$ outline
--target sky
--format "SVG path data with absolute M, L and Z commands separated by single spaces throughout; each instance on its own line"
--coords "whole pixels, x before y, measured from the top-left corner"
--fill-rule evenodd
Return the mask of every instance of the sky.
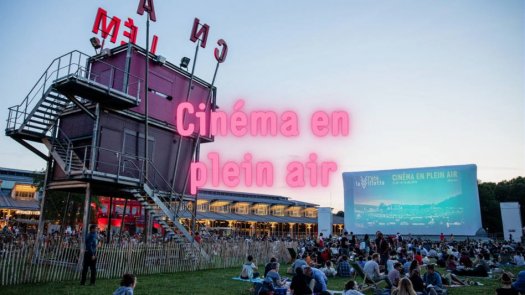
M 468 164 L 477 164 L 479 180 L 495 182 L 525 175 L 525 65 L 524 61 L 525 13 L 523 1 L 268 1 L 179 1 L 155 0 L 157 22 L 151 24 L 151 33 L 159 36 L 157 52 L 176 64 L 184 55 L 193 59 L 195 44 L 189 40 L 194 17 L 211 26 L 207 47 L 199 51 L 195 74 L 211 82 L 215 65 L 213 50 L 218 39 L 225 39 L 229 48 L 227 60 L 220 66 L 216 82 L 219 107 L 230 113 L 236 100 L 245 100 L 244 110 L 296 111 L 299 116 L 300 135 L 294 138 L 276 137 L 216 137 L 215 141 L 201 147 L 201 160 L 210 152 L 218 152 L 224 161 L 241 162 L 245 153 L 252 153 L 254 161 L 273 161 L 275 168 L 275 181 L 272 187 L 218 187 L 222 189 L 280 195 L 341 210 L 344 206 L 342 172 Z M 1 123 L 7 119 L 8 107 L 19 104 L 54 58 L 75 49 L 90 54 L 95 53 L 88 40 L 95 35 L 91 31 L 98 6 L 123 20 L 130 16 L 138 27 L 138 45 L 145 46 L 145 16 L 136 15 L 138 0 L 40 1 L 0 1 L 0 20 L 2 43 L 0 59 Z M 296 161 L 307 162 L 310 153 L 316 153 L 319 161 L 333 161 L 338 165 L 327 186 L 291 188 L 284 181 L 287 162 Z M 309 125 L 310 115 L 319 110 L 330 112 L 341 110 L 349 114 L 350 133 L 346 136 L 320 138 L 312 135 Z M 0 136 L 0 166 L 28 170 L 42 170 L 46 163 L 31 152 L 6 136 Z M 124 40 L 121 32 L 117 40 Z

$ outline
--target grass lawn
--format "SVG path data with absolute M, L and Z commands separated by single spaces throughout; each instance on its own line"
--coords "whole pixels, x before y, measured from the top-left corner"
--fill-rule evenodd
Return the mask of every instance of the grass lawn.
M 232 268 L 180 273 L 151 275 L 138 277 L 138 283 L 135 289 L 135 294 L 153 294 L 157 295 L 164 294 L 212 294 L 216 295 L 223 294 L 243 294 L 248 295 L 252 284 L 245 282 L 232 280 L 231 278 L 239 275 L 241 267 L 236 268 Z M 73 281 L 39 284 L 30 284 L 14 286 L 4 286 L 0 287 L 1 295 L 16 294 L 94 294 L 100 295 L 105 294 L 112 294 L 114 290 L 118 287 L 120 279 L 100 279 L 95 286 L 80 286 L 78 281 Z M 490 279 L 476 278 L 475 281 L 481 282 L 485 286 L 472 286 L 453 288 L 449 288 L 449 294 L 454 295 L 487 294 L 494 294 L 496 289 L 501 284 L 495 279 Z M 342 290 L 348 278 L 330 278 L 328 286 L 332 290 Z M 288 277 L 291 275 L 284 275 L 286 268 L 283 264 L 281 268 L 281 274 Z M 511 271 L 516 273 L 521 269 L 515 268 Z M 371 291 L 366 294 L 372 294 Z

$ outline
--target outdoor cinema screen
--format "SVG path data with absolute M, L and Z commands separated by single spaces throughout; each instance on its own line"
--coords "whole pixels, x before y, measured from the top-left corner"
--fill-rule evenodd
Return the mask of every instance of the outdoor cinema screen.
M 343 177 L 345 201 L 345 228 L 358 234 L 373 233 L 379 230 L 387 234 L 394 234 L 398 232 L 405 234 L 428 235 L 438 235 L 442 232 L 446 235 L 475 235 L 476 231 L 481 228 L 481 222 L 479 200 L 477 185 L 477 169 L 475 165 L 462 165 L 460 166 L 450 166 L 359 172 L 349 172 L 343 173 Z

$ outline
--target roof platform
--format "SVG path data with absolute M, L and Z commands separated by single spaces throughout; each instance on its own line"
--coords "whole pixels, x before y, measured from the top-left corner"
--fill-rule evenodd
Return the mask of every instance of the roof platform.
M 85 77 L 79 76 L 75 74 L 71 74 L 55 81 L 53 85 L 55 89 L 61 93 L 67 95 L 76 96 L 84 98 L 88 98 L 93 101 L 98 102 L 106 106 L 116 109 L 126 109 L 140 105 L 140 99 L 136 96 L 131 95 L 111 87 L 109 83 L 106 85 Z

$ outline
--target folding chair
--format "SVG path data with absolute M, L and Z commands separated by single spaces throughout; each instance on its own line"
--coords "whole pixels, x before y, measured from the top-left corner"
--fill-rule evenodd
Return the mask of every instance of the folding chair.
M 291 259 L 289 263 L 293 263 L 293 261 L 297 258 L 297 254 L 294 248 L 287 248 L 288 251 L 291 257 Z
M 354 275 L 353 280 L 357 282 L 358 282 L 357 277 L 361 278 L 363 280 L 361 284 L 364 287 L 360 289 L 362 290 L 360 291 L 365 291 L 372 288 L 373 289 L 377 288 L 381 283 L 381 281 L 377 282 L 374 282 L 371 278 L 367 277 L 367 275 L 362 268 L 357 262 L 349 261 L 349 263 L 354 270 Z

